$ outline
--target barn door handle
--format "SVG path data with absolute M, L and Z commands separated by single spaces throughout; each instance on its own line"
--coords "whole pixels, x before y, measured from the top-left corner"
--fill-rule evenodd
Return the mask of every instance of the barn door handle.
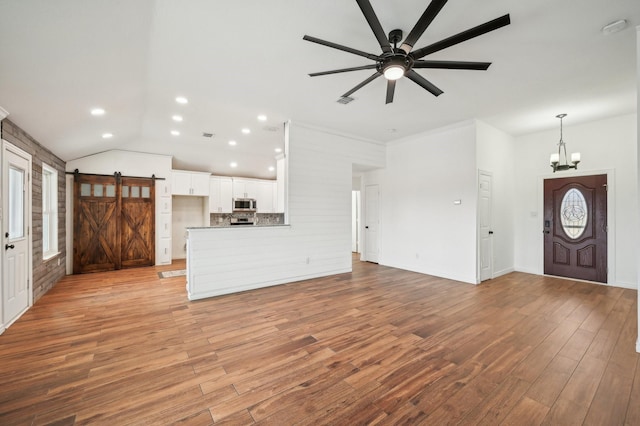
M 15 247 L 15 245 L 11 244 L 12 245 L 6 244 L 5 245 L 5 250 L 12 249 L 16 248 Z
M 547 234 L 551 233 L 547 230 L 543 230 L 543 233 Z

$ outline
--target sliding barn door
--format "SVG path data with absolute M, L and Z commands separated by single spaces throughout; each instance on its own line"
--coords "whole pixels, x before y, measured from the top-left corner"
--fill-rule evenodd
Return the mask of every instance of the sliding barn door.
M 102 176 L 80 175 L 76 174 L 74 188 L 74 273 L 80 273 L 104 271 L 118 269 L 121 263 L 119 245 L 120 240 L 118 199 L 116 192 L 116 176 Z
M 120 216 L 121 240 L 120 248 L 122 268 L 146 266 L 154 265 L 155 252 L 154 231 L 155 220 L 154 211 L 154 184 L 153 179 L 130 178 L 122 177 L 121 182 L 121 212 Z
M 74 273 L 98 272 L 133 267 L 153 265 L 155 256 L 154 243 L 154 179 L 122 178 L 118 175 L 110 176 L 100 176 L 75 174 L 74 190 Z

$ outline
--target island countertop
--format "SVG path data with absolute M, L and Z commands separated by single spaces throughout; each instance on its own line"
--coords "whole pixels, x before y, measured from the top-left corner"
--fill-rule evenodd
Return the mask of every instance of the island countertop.
M 281 227 L 289 227 L 289 224 L 266 224 L 244 225 L 230 225 L 227 224 L 223 225 L 217 225 L 197 227 L 187 227 L 184 229 L 190 230 L 213 229 L 222 229 L 237 228 L 241 229 L 248 228 L 258 228 Z

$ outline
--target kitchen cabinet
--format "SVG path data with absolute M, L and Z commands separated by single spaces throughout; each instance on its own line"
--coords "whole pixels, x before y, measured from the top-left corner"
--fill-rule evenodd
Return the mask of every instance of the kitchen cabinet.
M 209 213 L 232 213 L 233 186 L 232 178 L 225 177 L 213 176 L 210 178 L 209 209 Z
M 233 198 L 250 198 L 257 199 L 257 180 L 253 179 L 233 178 Z
M 274 197 L 275 187 L 275 182 L 266 180 L 264 181 L 257 181 L 257 194 L 256 198 L 257 202 L 257 213 L 274 213 L 275 211 Z
M 177 170 L 172 170 L 172 195 L 187 195 L 209 197 L 209 187 L 210 173 L 196 172 Z
M 172 260 L 172 254 L 171 250 L 172 244 L 172 207 L 171 186 L 167 180 L 162 181 L 156 181 L 156 257 L 155 264 L 170 264 Z

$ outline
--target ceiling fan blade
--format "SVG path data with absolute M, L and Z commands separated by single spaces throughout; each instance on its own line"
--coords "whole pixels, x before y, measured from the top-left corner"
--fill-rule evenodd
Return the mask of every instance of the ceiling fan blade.
M 419 60 L 414 62 L 412 68 L 423 69 L 427 68 L 434 69 L 450 69 L 473 70 L 487 70 L 491 63 L 492 62 L 479 62 L 457 61 L 447 61 L 425 60 Z
M 510 18 L 509 13 L 503 16 L 457 34 L 425 47 L 413 51 L 411 55 L 415 59 L 419 59 L 429 54 L 442 50 L 446 48 L 479 36 L 510 24 Z
M 349 97 L 349 96 L 369 83 L 382 75 L 381 73 L 377 72 L 371 76 L 353 88 L 349 91 L 342 95 L 342 97 Z
M 386 100 L 386 104 L 388 104 L 393 102 L 394 94 L 395 90 L 396 80 L 388 80 L 387 85 Z
M 392 49 L 386 34 L 378 18 L 369 1 L 370 0 L 356 0 L 369 25 L 378 41 L 384 53 L 392 53 Z
M 430 92 L 436 97 L 442 94 L 444 92 L 423 77 L 417 73 L 413 70 L 406 71 L 406 77 Z
M 332 74 L 347 72 L 356 71 L 360 70 L 375 69 L 377 66 L 377 64 L 371 64 L 369 65 L 340 69 L 326 71 L 313 73 L 311 73 L 308 75 L 312 77 Z
M 378 60 L 378 55 L 371 54 L 366 52 L 338 44 L 320 39 L 310 36 L 306 35 L 302 38 L 304 40 L 319 44 L 339 50 L 365 57 L 372 60 Z
M 405 40 L 400 48 L 407 53 L 409 53 L 415 44 L 437 15 L 447 2 L 447 0 L 432 0 L 431 2 L 423 14 L 419 19 Z

